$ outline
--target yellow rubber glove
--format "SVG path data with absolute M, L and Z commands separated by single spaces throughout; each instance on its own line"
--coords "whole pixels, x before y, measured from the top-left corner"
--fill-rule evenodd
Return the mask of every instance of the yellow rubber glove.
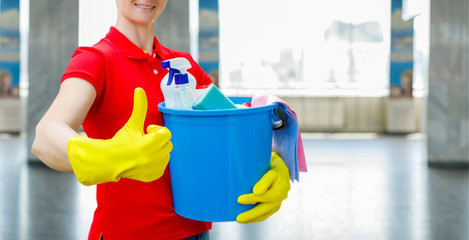
M 243 204 L 253 204 L 260 203 L 252 209 L 238 215 L 236 221 L 242 223 L 250 223 L 263 221 L 279 210 L 283 200 L 287 198 L 290 187 L 290 180 L 289 171 L 284 162 L 276 152 L 272 150 L 271 159 L 271 169 L 265 174 L 263 176 L 259 182 L 257 182 L 253 189 L 253 193 L 241 195 L 238 199 L 238 203 Z
M 171 134 L 167 128 L 155 125 L 151 125 L 147 127 L 147 134 L 144 134 L 143 129 L 148 105 L 146 95 L 143 89 L 136 88 L 134 94 L 134 104 L 132 114 L 128 121 L 115 135 L 112 139 L 105 140 L 88 138 L 83 136 L 75 136 L 69 139 L 68 144 L 68 156 L 74 172 L 79 182 L 86 186 L 108 182 L 116 182 L 121 178 L 125 178 L 148 182 L 158 179 L 162 176 L 169 161 L 170 153 L 172 149 Z

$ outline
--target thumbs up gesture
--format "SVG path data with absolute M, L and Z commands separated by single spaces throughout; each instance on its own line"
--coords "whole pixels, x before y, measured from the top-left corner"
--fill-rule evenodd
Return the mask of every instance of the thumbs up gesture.
M 167 128 L 155 125 L 151 125 L 147 127 L 147 134 L 144 133 L 143 129 L 148 105 L 146 95 L 143 89 L 137 87 L 134 94 L 134 101 L 133 112 L 127 123 L 117 132 L 113 138 L 107 140 L 93 139 L 82 136 L 75 136 L 69 139 L 67 148 L 68 156 L 74 172 L 79 182 L 86 186 L 108 182 L 115 182 L 122 178 L 127 178 L 147 182 L 154 181 L 162 176 L 169 161 L 170 153 L 172 149 L 171 134 Z

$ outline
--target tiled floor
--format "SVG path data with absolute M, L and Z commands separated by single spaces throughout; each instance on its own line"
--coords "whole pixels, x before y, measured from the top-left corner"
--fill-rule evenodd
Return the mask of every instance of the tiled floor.
M 265 222 L 245 225 L 232 222 L 226 223 L 214 223 L 210 236 L 212 240 L 241 240 L 285 239 L 290 240 L 313 239 L 385 239 L 389 240 L 416 239 L 467 240 L 469 224 L 469 169 L 445 169 L 429 168 L 426 163 L 425 140 L 419 134 L 409 137 L 364 135 L 322 134 L 303 134 L 309 172 L 301 175 L 300 183 L 294 183 L 287 199 L 279 212 Z M 24 138 L 0 135 L 0 239 L 11 240 L 19 239 L 44 240 L 65 239 L 70 240 L 86 238 L 95 204 L 94 196 L 96 188 L 81 186 L 72 174 L 56 172 L 40 164 L 29 164 L 25 161 L 27 148 Z

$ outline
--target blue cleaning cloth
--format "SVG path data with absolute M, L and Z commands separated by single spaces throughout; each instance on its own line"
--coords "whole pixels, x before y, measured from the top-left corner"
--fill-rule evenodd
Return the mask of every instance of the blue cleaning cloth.
M 289 169 L 290 177 L 292 181 L 296 180 L 299 181 L 299 172 L 307 172 L 307 168 L 302 139 L 299 130 L 296 113 L 292 110 L 286 102 L 276 96 L 270 95 L 260 94 L 252 97 L 251 106 L 256 107 L 274 103 L 278 103 L 279 105 L 276 110 L 276 114 L 282 117 L 285 125 L 284 127 L 273 132 L 273 140 L 272 147 L 284 161 L 286 165 Z
M 283 159 L 289 170 L 291 180 L 294 181 L 295 180 L 299 181 L 299 168 L 297 162 L 297 158 L 298 130 L 298 124 L 294 115 L 289 111 L 287 106 L 281 103 L 280 102 L 277 109 L 280 113 L 278 114 L 285 116 L 283 120 L 285 125 L 284 127 L 273 132 L 273 148 L 279 155 Z

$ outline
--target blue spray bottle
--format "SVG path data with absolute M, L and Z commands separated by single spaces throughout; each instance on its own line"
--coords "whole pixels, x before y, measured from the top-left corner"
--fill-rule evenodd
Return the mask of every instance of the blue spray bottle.
M 165 106 L 168 108 L 175 108 L 175 82 L 174 78 L 176 73 L 186 74 L 189 82 L 189 86 L 192 90 L 192 92 L 195 92 L 196 80 L 194 76 L 186 71 L 192 67 L 189 61 L 186 58 L 181 57 L 175 58 L 168 60 L 162 62 L 162 68 L 169 68 L 169 74 L 165 75 L 160 84 L 161 89 L 163 93 L 165 102 Z

